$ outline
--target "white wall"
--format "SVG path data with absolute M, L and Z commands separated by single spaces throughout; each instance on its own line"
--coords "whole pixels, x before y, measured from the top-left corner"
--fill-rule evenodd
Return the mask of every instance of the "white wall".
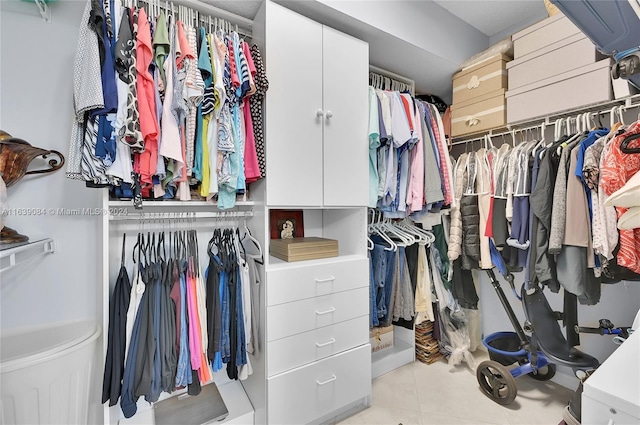
M 38 13 L 35 4 L 18 1 L 0 1 L 0 129 L 41 148 L 58 150 L 67 157 L 72 117 L 72 83 L 73 61 L 84 1 L 59 1 L 51 4 L 52 16 L 51 23 L 45 23 Z M 93 319 L 101 323 L 100 217 L 82 216 L 44 215 L 40 216 L 8 216 L 7 224 L 35 240 L 39 237 L 52 237 L 55 242 L 57 252 L 34 258 L 0 275 L 0 326 L 2 330 L 49 323 Z M 9 208 L 91 208 L 101 206 L 101 191 L 85 188 L 83 183 L 66 179 L 63 169 L 55 173 L 37 177 L 26 177 L 8 189 Z M 102 408 L 99 401 L 102 373 L 101 350 L 96 350 L 95 365 L 90 398 L 89 423 L 101 423 Z M 41 166 L 44 161 L 35 160 L 33 166 Z M 99 339 L 96 347 L 102 346 Z
M 57 150 L 67 157 L 72 116 L 72 77 L 74 54 L 84 2 L 72 1 L 60 1 L 52 4 L 52 23 L 45 23 L 40 17 L 33 3 L 1 1 L 0 6 L 2 13 L 0 24 L 0 53 L 1 67 L 0 90 L 0 128 L 14 136 L 25 140 L 38 147 Z M 13 268 L 1 276 L 1 328 L 5 329 L 37 324 L 99 317 L 97 296 L 100 286 L 99 258 L 100 254 L 99 218 L 87 216 L 44 215 L 40 216 L 9 216 L 6 224 L 35 239 L 39 236 L 51 237 L 55 240 L 56 252 Z M 8 190 L 10 208 L 79 208 L 100 206 L 100 191 L 85 188 L 83 183 L 65 178 L 64 169 L 55 173 L 37 177 L 27 176 Z M 44 161 L 35 160 L 33 164 L 43 165 Z

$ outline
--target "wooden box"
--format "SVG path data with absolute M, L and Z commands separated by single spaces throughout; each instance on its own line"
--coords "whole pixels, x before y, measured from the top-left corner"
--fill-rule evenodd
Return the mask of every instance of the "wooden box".
M 601 102 L 612 100 L 612 90 L 610 74 L 610 63 L 609 58 L 596 63 L 530 84 L 513 90 L 509 90 L 506 94 L 507 106 L 507 120 L 509 124 L 525 120 L 541 117 L 558 112 Z
M 393 347 L 393 325 L 386 327 L 375 327 L 370 330 L 370 341 L 371 349 L 372 353 L 385 349 Z
M 469 68 L 464 69 L 453 76 L 453 104 L 457 105 L 488 94 L 497 90 L 508 89 L 506 65 L 510 60 L 509 56 L 501 55 L 497 55 L 481 62 Z
M 272 239 L 270 242 L 270 255 L 288 262 L 317 259 L 321 258 L 334 257 L 339 256 L 338 244 L 337 240 L 315 237 L 304 237 L 302 238 L 280 239 Z
M 509 90 L 514 90 L 533 83 L 593 64 L 604 58 L 596 49 L 592 42 L 581 33 L 579 33 L 513 60 L 506 65 L 509 81 Z
M 516 33 L 512 37 L 514 48 L 514 59 L 518 59 L 537 50 L 541 49 L 577 34 L 582 34 L 581 30 L 562 14 L 558 13 Z
M 452 137 L 454 137 L 481 132 L 490 129 L 506 125 L 505 94 L 505 89 L 500 89 L 458 104 L 451 105 L 452 129 Z

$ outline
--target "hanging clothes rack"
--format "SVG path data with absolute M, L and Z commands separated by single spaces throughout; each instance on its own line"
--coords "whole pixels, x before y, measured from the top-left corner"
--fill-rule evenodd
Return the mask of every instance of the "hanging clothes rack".
M 167 219 L 174 220 L 185 219 L 189 220 L 194 219 L 233 219 L 253 217 L 253 211 L 226 211 L 224 212 L 169 212 L 135 213 L 124 215 L 110 215 L 108 219 L 112 221 L 133 220 L 160 220 Z
M 412 96 L 415 95 L 415 83 L 414 81 L 395 73 L 370 65 L 369 83 L 372 87 L 383 90 L 406 92 L 409 92 Z
M 579 121 L 579 117 L 589 113 L 589 119 L 596 122 L 600 121 L 607 114 L 620 114 L 624 111 L 636 108 L 640 108 L 640 95 L 635 95 L 624 99 L 620 99 L 613 101 L 604 102 L 599 104 L 586 106 L 582 108 L 563 111 L 533 120 L 524 121 L 520 123 L 515 123 L 506 126 L 506 130 L 497 132 L 490 130 L 486 134 L 474 135 L 469 138 L 461 137 L 455 138 L 451 146 L 461 145 L 483 141 L 487 135 L 492 138 L 501 137 L 517 134 L 550 126 L 573 124 L 575 121 Z M 526 127 L 519 127 L 521 125 Z
M 252 33 L 253 21 L 249 19 L 232 13 L 197 0 L 176 0 L 172 1 L 148 0 L 138 0 L 138 2 L 147 6 L 149 12 L 154 11 L 163 10 L 168 14 L 177 15 L 186 20 L 192 21 L 199 25 L 204 26 L 211 30 L 216 29 L 221 29 L 226 32 L 236 31 L 242 37 L 252 38 Z

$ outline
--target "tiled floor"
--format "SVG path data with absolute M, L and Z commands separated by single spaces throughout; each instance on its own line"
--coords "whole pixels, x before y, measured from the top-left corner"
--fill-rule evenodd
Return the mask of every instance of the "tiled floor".
M 373 381 L 373 399 L 371 407 L 344 420 L 340 424 L 395 425 L 528 425 L 556 425 L 562 421 L 562 412 L 573 392 L 553 382 L 539 382 L 525 376 L 517 379 L 518 394 L 514 402 L 507 406 L 498 405 L 481 393 L 474 372 L 464 364 L 450 367 L 444 359 L 430 365 L 415 362 L 377 378 Z M 475 355 L 476 364 L 488 359 L 487 353 L 479 352 Z

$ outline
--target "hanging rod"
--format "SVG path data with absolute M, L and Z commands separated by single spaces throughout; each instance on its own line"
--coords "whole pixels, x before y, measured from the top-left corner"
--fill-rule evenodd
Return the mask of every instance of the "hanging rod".
M 251 20 L 197 0 L 174 0 L 170 1 L 164 0 L 134 0 L 148 5 L 151 9 L 158 8 L 163 9 L 168 14 L 179 14 L 179 7 L 184 7 L 194 12 L 194 17 L 199 16 L 197 25 L 205 25 L 210 22 L 206 19 L 209 16 L 223 22 L 235 25 L 234 29 L 239 35 L 252 38 L 252 33 L 251 29 L 253 25 L 253 21 Z
M 612 112 L 613 107 L 620 107 L 624 110 L 632 109 L 640 106 L 640 95 L 633 95 L 624 98 L 602 102 L 562 111 L 546 116 L 534 118 L 512 123 L 505 126 L 490 130 L 486 133 L 481 135 L 473 135 L 469 138 L 465 138 L 465 136 L 455 137 L 451 146 L 454 146 L 483 140 L 486 135 L 490 137 L 499 137 L 513 134 L 513 132 L 523 132 L 540 128 L 544 125 L 547 126 L 554 126 L 557 119 L 571 118 L 576 115 L 589 112 L 598 116 L 608 114 Z M 498 133 L 493 133 L 494 130 L 504 130 Z M 526 127 L 518 127 L 522 125 L 530 125 Z M 532 125 L 529 124 L 536 123 Z
M 395 80 L 395 82 L 403 84 L 409 87 L 412 95 L 415 95 L 415 81 L 403 76 L 381 68 L 377 67 L 373 65 L 370 65 L 369 68 L 370 73 L 372 73 Z
M 524 132 L 537 129 L 541 129 L 543 125 L 553 125 L 556 123 L 546 124 L 542 122 L 536 125 L 524 128 L 513 129 L 504 131 L 497 133 L 493 133 L 493 130 L 491 130 L 485 135 L 475 137 L 456 141 L 450 144 L 452 146 L 461 145 L 463 144 L 474 143 L 478 141 L 483 141 L 487 135 L 491 138 L 500 137 L 514 134 L 514 132 Z
M 138 213 L 132 213 L 121 215 L 110 215 L 108 219 L 112 221 L 135 220 L 141 221 L 144 220 L 162 220 L 164 219 L 175 220 L 208 219 L 231 219 L 253 217 L 253 211 L 227 211 L 223 212 L 158 212 L 146 213 L 142 212 Z
M 174 5 L 181 5 L 198 11 L 202 13 L 224 19 L 245 29 L 253 29 L 253 22 L 252 20 L 225 10 L 198 0 L 173 0 Z

